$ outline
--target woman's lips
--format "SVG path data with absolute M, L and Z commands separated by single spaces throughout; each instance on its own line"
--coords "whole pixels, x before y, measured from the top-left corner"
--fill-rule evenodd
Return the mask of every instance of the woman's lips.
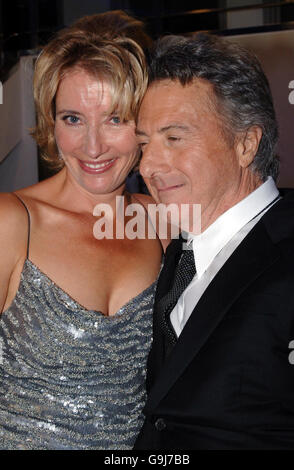
M 116 158 L 111 159 L 98 162 L 87 162 L 80 160 L 79 159 L 79 164 L 82 169 L 87 173 L 92 174 L 99 174 L 103 173 L 107 171 L 114 165 Z

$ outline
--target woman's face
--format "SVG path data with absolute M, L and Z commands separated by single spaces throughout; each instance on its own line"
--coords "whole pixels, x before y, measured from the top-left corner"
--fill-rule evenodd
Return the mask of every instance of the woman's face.
M 137 141 L 134 133 L 135 125 L 134 121 L 122 122 L 118 114 L 110 113 L 111 105 L 111 88 L 105 79 L 99 80 L 80 68 L 74 68 L 68 72 L 60 82 L 56 97 L 55 137 L 59 151 L 65 162 L 69 177 L 74 179 L 79 185 L 92 194 L 108 194 L 115 191 L 123 185 L 128 174 L 136 162 L 138 153 Z

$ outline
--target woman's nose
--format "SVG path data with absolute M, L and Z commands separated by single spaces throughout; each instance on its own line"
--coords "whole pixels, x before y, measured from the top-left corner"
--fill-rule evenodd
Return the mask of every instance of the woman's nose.
M 106 142 L 105 138 L 99 129 L 95 128 L 97 129 L 89 129 L 87 133 L 85 145 L 85 154 L 92 159 L 96 159 L 100 156 L 107 152 L 109 148 L 109 146 Z

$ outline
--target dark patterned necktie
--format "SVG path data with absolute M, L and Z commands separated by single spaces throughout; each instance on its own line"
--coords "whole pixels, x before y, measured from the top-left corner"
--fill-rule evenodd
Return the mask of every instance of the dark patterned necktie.
M 160 317 L 160 321 L 166 338 L 166 348 L 168 354 L 176 342 L 177 338 L 170 321 L 170 314 L 182 293 L 183 293 L 192 280 L 196 272 L 193 249 L 189 249 L 185 246 L 186 249 L 183 249 L 181 258 L 175 271 L 174 281 L 170 290 L 163 298 L 161 298 L 157 305 L 157 310 Z

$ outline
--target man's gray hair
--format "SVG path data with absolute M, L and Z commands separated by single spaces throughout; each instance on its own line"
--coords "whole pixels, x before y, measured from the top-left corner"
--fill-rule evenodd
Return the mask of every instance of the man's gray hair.
M 220 37 L 204 33 L 199 33 L 192 37 L 172 36 L 165 36 L 157 41 L 150 57 L 149 72 L 149 83 L 165 79 L 178 80 L 183 86 L 190 83 L 196 78 L 206 79 L 213 87 L 217 103 L 218 113 L 223 119 L 224 128 L 228 130 L 233 137 L 237 132 L 245 131 L 253 126 L 259 126 L 262 130 L 262 136 L 257 153 L 251 165 L 253 171 L 259 174 L 264 182 L 268 176 L 272 176 L 276 181 L 279 171 L 279 160 L 275 152 L 278 136 L 278 128 L 269 83 L 255 55 L 240 46 Z

